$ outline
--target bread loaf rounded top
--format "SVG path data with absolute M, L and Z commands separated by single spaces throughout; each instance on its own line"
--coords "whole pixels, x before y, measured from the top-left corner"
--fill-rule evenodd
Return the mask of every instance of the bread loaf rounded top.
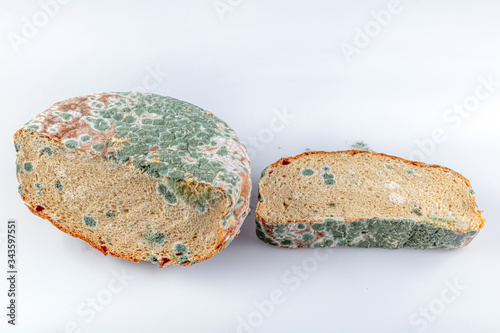
M 71 149 L 75 149 L 99 156 L 112 163 L 127 165 L 147 174 L 152 177 L 161 179 L 167 177 L 174 181 L 180 181 L 207 184 L 215 188 L 224 189 L 234 204 L 238 202 L 242 191 L 250 185 L 250 164 L 246 150 L 232 129 L 223 121 L 212 114 L 192 104 L 169 97 L 149 93 L 127 92 L 93 94 L 69 99 L 56 103 L 25 124 L 21 131 L 32 131 L 62 144 Z

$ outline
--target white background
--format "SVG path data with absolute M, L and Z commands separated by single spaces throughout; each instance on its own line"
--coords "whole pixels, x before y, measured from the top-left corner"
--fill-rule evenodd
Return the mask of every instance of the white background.
M 7 282 L 0 278 L 0 332 L 69 332 L 76 325 L 75 332 L 148 332 L 155 328 L 170 332 L 427 332 L 500 332 L 499 170 L 500 46 L 499 2 L 493 1 L 458 1 L 402 0 L 396 9 L 386 1 L 152 1 L 73 1 L 53 7 L 49 19 L 38 1 L 2 1 L 0 8 L 1 155 L 0 277 L 6 270 L 5 224 L 8 218 L 18 219 L 19 274 L 17 327 L 6 324 Z M 337 248 L 327 251 L 279 249 L 266 245 L 255 237 L 254 212 L 248 216 L 238 238 L 223 252 L 195 266 L 159 268 L 149 263 L 136 264 L 105 256 L 82 241 L 60 232 L 46 221 L 31 214 L 18 196 L 12 135 L 24 123 L 59 100 L 95 92 L 142 90 L 183 99 L 215 113 L 233 127 L 252 153 L 253 208 L 256 202 L 256 190 L 261 169 L 283 156 L 293 156 L 306 150 L 343 150 L 362 139 L 376 151 L 448 166 L 469 178 L 486 221 L 484 229 L 468 247 L 456 251 Z M 375 21 L 373 12 L 394 10 L 390 17 L 379 15 L 384 27 Z M 134 279 L 120 284 L 113 276 L 124 273 Z M 453 111 L 454 104 L 463 108 L 465 102 L 467 110 L 461 115 Z M 91 299 L 96 297 L 100 311 L 91 310 Z M 480 80 L 493 80 L 490 91 Z M 271 294 L 282 294 L 271 307 Z M 284 120 L 276 118 L 278 114 L 293 114 Z M 364 38 L 359 31 L 368 29 L 370 36 Z M 434 131 L 442 132 L 437 140 L 432 139 Z M 459 290 L 450 289 L 449 284 L 458 284 Z M 39 27 L 29 30 L 30 21 Z M 351 56 L 343 54 L 350 46 Z M 482 99 L 474 96 L 478 88 Z

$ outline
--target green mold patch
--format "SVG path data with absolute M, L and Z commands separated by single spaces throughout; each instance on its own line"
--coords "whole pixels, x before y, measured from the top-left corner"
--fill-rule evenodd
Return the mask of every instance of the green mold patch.
M 302 236 L 302 240 L 307 243 L 308 242 L 312 242 L 310 241 L 314 240 L 314 235 L 313 235 L 310 233 L 304 233 Z
M 176 205 L 178 201 L 177 202 L 177 198 L 173 192 L 171 192 L 165 184 L 159 184 L 158 187 L 158 192 L 164 197 L 168 204 L 172 205 Z
M 149 231 L 144 234 L 144 239 L 145 239 L 147 243 L 154 245 L 160 245 L 164 243 L 165 241 L 166 235 L 162 232 L 153 233 Z
M 23 164 L 23 168 L 25 172 L 30 173 L 33 171 L 33 166 L 31 162 L 26 162 Z
M 125 123 L 126 123 L 130 124 L 135 122 L 136 120 L 136 118 L 132 116 L 128 116 L 124 117 L 122 121 Z
M 111 242 L 113 242 L 111 238 L 107 237 L 106 236 L 105 241 L 106 243 L 111 244 L 113 243 Z
M 233 214 L 234 210 L 234 207 L 232 207 L 229 211 L 227 215 L 226 215 L 222 218 L 222 222 L 221 223 L 222 227 L 226 227 L 229 221 L 229 220 Z
M 211 145 L 217 146 L 217 141 L 212 139 L 222 136 L 229 137 L 234 133 L 224 122 L 194 105 L 171 98 L 147 94 L 136 94 L 132 109 L 128 107 L 122 108 L 112 107 L 105 110 L 98 110 L 94 112 L 104 118 L 111 118 L 115 120 L 116 130 L 115 138 L 119 139 L 128 136 L 130 140 L 130 145 L 124 145 L 115 151 L 106 153 L 110 159 L 118 159 L 124 164 L 134 155 L 134 167 L 157 178 L 167 175 L 174 180 L 184 180 L 188 178 L 193 178 L 209 183 L 213 183 L 217 175 L 225 182 L 235 186 L 241 180 L 237 173 L 226 169 L 222 162 L 207 159 L 212 156 L 196 147 Z M 159 162 L 154 163 L 148 163 L 146 156 L 154 146 L 162 148 L 158 155 Z M 223 146 L 216 151 L 217 155 L 224 156 L 229 155 L 229 150 Z M 183 157 L 191 157 L 196 163 L 187 163 L 183 162 Z M 89 122 L 98 122 L 88 117 Z M 142 117 L 147 114 L 155 118 Z
M 265 243 L 269 245 L 275 246 L 279 246 L 279 243 L 273 239 L 267 236 L 260 222 L 256 220 L 256 234 L 258 237 L 260 239 Z
M 301 175 L 303 176 L 307 176 L 307 177 L 311 176 L 316 172 L 313 170 L 308 168 L 301 170 Z
M 34 131 L 38 131 L 40 128 L 40 126 L 36 124 L 32 124 L 30 125 L 25 127 L 25 129 L 32 132 Z
M 313 223 L 311 227 L 314 231 L 320 231 L 324 230 L 325 226 L 323 223 Z
M 177 255 L 186 254 L 188 251 L 188 247 L 186 245 L 179 243 L 177 244 L 176 244 L 174 248 Z
M 372 152 L 374 150 L 371 150 L 369 146 L 365 143 L 362 141 L 358 141 L 360 142 L 356 142 L 350 146 L 352 147 L 352 148 L 357 150 L 366 151 Z
M 161 179 L 164 174 L 167 174 L 168 170 L 168 167 L 162 163 L 156 162 L 149 162 L 142 156 L 135 158 L 133 164 L 136 169 L 149 175 L 155 178 Z M 116 155 L 123 163 L 129 160 L 129 155 L 123 151 L 139 150 L 143 148 L 144 150 L 148 148 L 145 146 L 134 146 L 125 146 L 124 149 L 111 153 Z M 178 178 L 183 177 L 179 175 Z
M 205 213 L 207 210 L 206 205 L 199 203 L 197 203 L 196 206 L 196 210 L 201 213 Z
M 186 245 L 179 243 L 177 244 L 176 244 L 174 248 L 175 252 L 175 255 L 179 257 L 178 258 L 179 263 L 183 264 L 184 263 L 189 262 L 189 258 L 187 254 L 188 252 L 188 248 Z
M 37 190 L 37 194 L 40 198 L 42 195 L 42 191 L 41 193 L 42 188 L 41 184 L 37 182 L 36 184 L 35 182 L 35 187 L 36 187 L 38 191 Z
M 306 228 L 305 224 L 304 223 L 300 223 L 298 224 L 297 225 L 297 229 L 302 230 Z
M 284 234 L 286 230 L 286 225 L 281 223 L 276 225 L 274 230 L 276 234 Z
M 65 112 L 59 114 L 59 117 L 65 121 L 68 121 L 72 119 L 74 117 L 70 114 Z
M 101 118 L 85 117 L 85 120 L 89 123 L 90 123 L 92 128 L 98 131 L 105 131 L 110 128 L 110 124 L 105 119 Z
M 414 174 L 414 171 L 410 170 L 406 170 L 406 173 L 410 175 Z
M 324 184 L 329 186 L 334 185 L 335 185 L 336 181 L 334 179 L 334 175 L 330 173 L 325 173 L 322 175 L 323 181 L 324 179 Z
M 200 184 L 193 183 L 189 185 L 182 181 L 174 181 L 169 183 L 169 187 L 170 191 L 174 193 L 177 198 L 181 200 L 189 203 L 194 204 L 200 203 L 205 205 L 212 206 L 216 200 L 220 197 L 220 193 L 212 188 L 204 185 Z
M 85 134 L 80 137 L 80 141 L 84 143 L 91 141 L 91 136 L 87 134 Z
M 106 212 L 105 215 L 107 218 L 113 218 L 114 216 L 113 212 Z
M 441 223 L 444 224 L 450 225 L 459 224 L 459 221 L 456 221 L 454 218 L 450 217 L 439 217 L 434 213 L 431 214 L 431 215 L 427 217 L 428 220 L 433 222 L 437 224 Z
M 477 234 L 477 230 L 470 231 L 466 233 L 459 233 L 444 227 L 434 225 L 423 222 L 416 224 L 412 231 L 411 237 L 406 241 L 405 246 L 411 247 L 419 249 L 436 248 L 451 249 L 460 247 L 465 241 L 465 237 L 471 237 Z
M 74 139 L 66 139 L 64 143 L 67 148 L 72 149 L 72 150 L 77 148 L 78 146 L 78 142 Z
M 266 168 L 262 170 L 261 174 L 261 178 L 265 177 L 266 175 L 267 177 L 266 171 L 267 173 L 268 167 L 266 167 Z
M 18 186 L 18 192 L 21 196 L 22 195 L 23 189 L 22 185 L 20 183 Z
M 385 219 L 384 221 L 375 218 L 364 220 L 347 223 L 346 236 L 343 241 L 343 245 L 355 247 L 368 248 L 376 247 L 379 248 L 399 248 L 403 246 L 412 227 L 412 220 L 402 220 L 396 221 Z
M 41 153 L 43 153 L 49 156 L 52 156 L 53 154 L 53 150 L 49 147 L 44 147 L 38 151 Z
M 18 163 L 16 163 L 16 176 L 20 174 L 21 169 L 21 165 Z
M 15 151 L 17 154 L 20 150 L 20 145 L 16 142 L 14 142 Z
M 157 263 L 158 261 L 158 257 L 155 255 L 150 255 L 149 258 L 150 261 L 154 263 Z
M 57 190 L 61 191 L 63 190 L 63 186 L 61 182 L 59 181 L 61 180 L 56 180 L 54 184 L 54 185 Z
M 104 146 L 101 144 L 94 144 L 93 146 L 92 144 L 92 149 L 97 152 L 100 152 L 104 150 Z
M 322 167 L 322 169 L 323 172 L 327 172 L 331 171 L 331 168 L 329 166 L 326 166 Z
M 329 234 L 332 239 L 337 241 L 340 245 L 344 245 L 346 236 L 346 232 L 347 228 L 345 224 L 341 221 L 338 221 L 331 218 L 328 218 L 323 221 L 325 228 L 326 233 Z
M 330 239 L 323 239 L 313 244 L 314 249 L 315 248 L 319 248 L 330 247 L 333 245 L 334 241 Z
M 222 156 L 226 156 L 230 153 L 229 152 L 226 146 L 223 146 L 219 148 L 217 152 L 217 155 Z
M 467 237 L 471 237 L 477 234 L 476 230 L 465 233 L 456 232 L 448 228 L 436 225 L 426 222 L 416 222 L 411 219 L 387 219 L 371 218 L 349 222 L 339 221 L 331 218 L 327 218 L 321 223 L 316 223 L 312 224 L 311 229 L 320 233 L 320 238 L 311 247 L 345 246 L 367 248 L 381 248 L 396 249 L 404 247 L 410 247 L 418 249 L 436 248 L 451 249 L 461 247 L 464 243 Z M 303 242 L 311 242 L 311 233 L 305 233 L 301 235 Z
M 186 263 L 190 261 L 188 256 L 184 255 L 183 255 L 179 257 L 178 260 L 180 264 L 182 264 Z
M 91 228 L 95 228 L 97 226 L 97 222 L 96 221 L 93 217 L 89 216 L 84 216 L 83 219 L 83 221 L 87 227 Z
M 472 189 L 470 189 L 469 192 L 470 195 L 475 195 L 475 191 Z

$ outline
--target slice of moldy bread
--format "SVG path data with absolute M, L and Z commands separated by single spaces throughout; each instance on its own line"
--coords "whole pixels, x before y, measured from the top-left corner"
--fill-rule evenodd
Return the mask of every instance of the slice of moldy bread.
M 209 258 L 226 247 L 238 233 L 241 225 L 249 210 L 249 200 L 251 188 L 249 159 L 245 148 L 231 128 L 210 112 L 180 100 L 153 94 L 127 92 L 123 93 L 102 93 L 73 98 L 57 103 L 38 115 L 15 133 L 14 140 L 17 159 L 16 164 L 20 195 L 33 213 L 52 222 L 59 229 L 75 237 L 81 238 L 103 253 L 136 262 L 140 260 L 151 261 L 161 267 L 174 264 L 189 265 Z
M 432 248 L 455 249 L 467 245 L 483 226 L 484 220 L 477 209 L 473 191 L 468 180 L 456 172 L 444 167 L 405 160 L 398 157 L 366 151 L 349 150 L 336 152 L 307 152 L 297 156 L 281 159 L 264 170 L 259 184 L 259 200 L 256 213 L 257 236 L 263 241 L 271 245 L 289 248 L 346 246 L 367 248 L 374 247 L 395 249 L 405 247 L 423 249 Z

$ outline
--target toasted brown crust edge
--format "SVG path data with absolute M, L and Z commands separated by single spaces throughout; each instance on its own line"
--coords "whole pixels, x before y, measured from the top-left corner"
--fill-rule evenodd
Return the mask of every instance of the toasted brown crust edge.
M 467 186 L 471 187 L 469 180 L 459 173 L 449 168 L 439 165 L 430 165 L 423 162 L 413 161 L 396 156 L 368 151 L 356 150 L 346 150 L 342 151 L 334 151 L 330 152 L 324 151 L 315 151 L 305 152 L 295 156 L 281 158 L 276 162 L 268 166 L 266 169 L 289 164 L 291 160 L 295 160 L 308 155 L 322 154 L 327 155 L 346 154 L 350 155 L 363 154 L 377 155 L 393 159 L 393 160 L 400 161 L 420 167 L 429 168 L 438 168 L 448 172 L 450 172 L 464 180 Z M 480 226 L 476 229 L 472 230 L 479 230 L 483 228 L 485 220 L 477 208 L 475 197 L 472 197 L 474 208 L 474 213 L 480 218 L 481 222 Z M 256 209 L 256 217 L 260 222 L 268 224 L 274 224 L 277 222 L 267 221 L 260 216 L 259 213 L 260 202 L 258 202 Z M 309 220 L 305 221 L 286 221 L 289 223 L 310 223 L 323 222 L 320 220 Z M 359 217 L 351 219 L 345 220 L 345 222 L 350 222 L 357 221 L 365 217 Z M 457 232 L 464 233 L 467 231 L 458 230 L 455 228 L 449 228 Z M 259 180 L 259 193 L 261 184 Z

